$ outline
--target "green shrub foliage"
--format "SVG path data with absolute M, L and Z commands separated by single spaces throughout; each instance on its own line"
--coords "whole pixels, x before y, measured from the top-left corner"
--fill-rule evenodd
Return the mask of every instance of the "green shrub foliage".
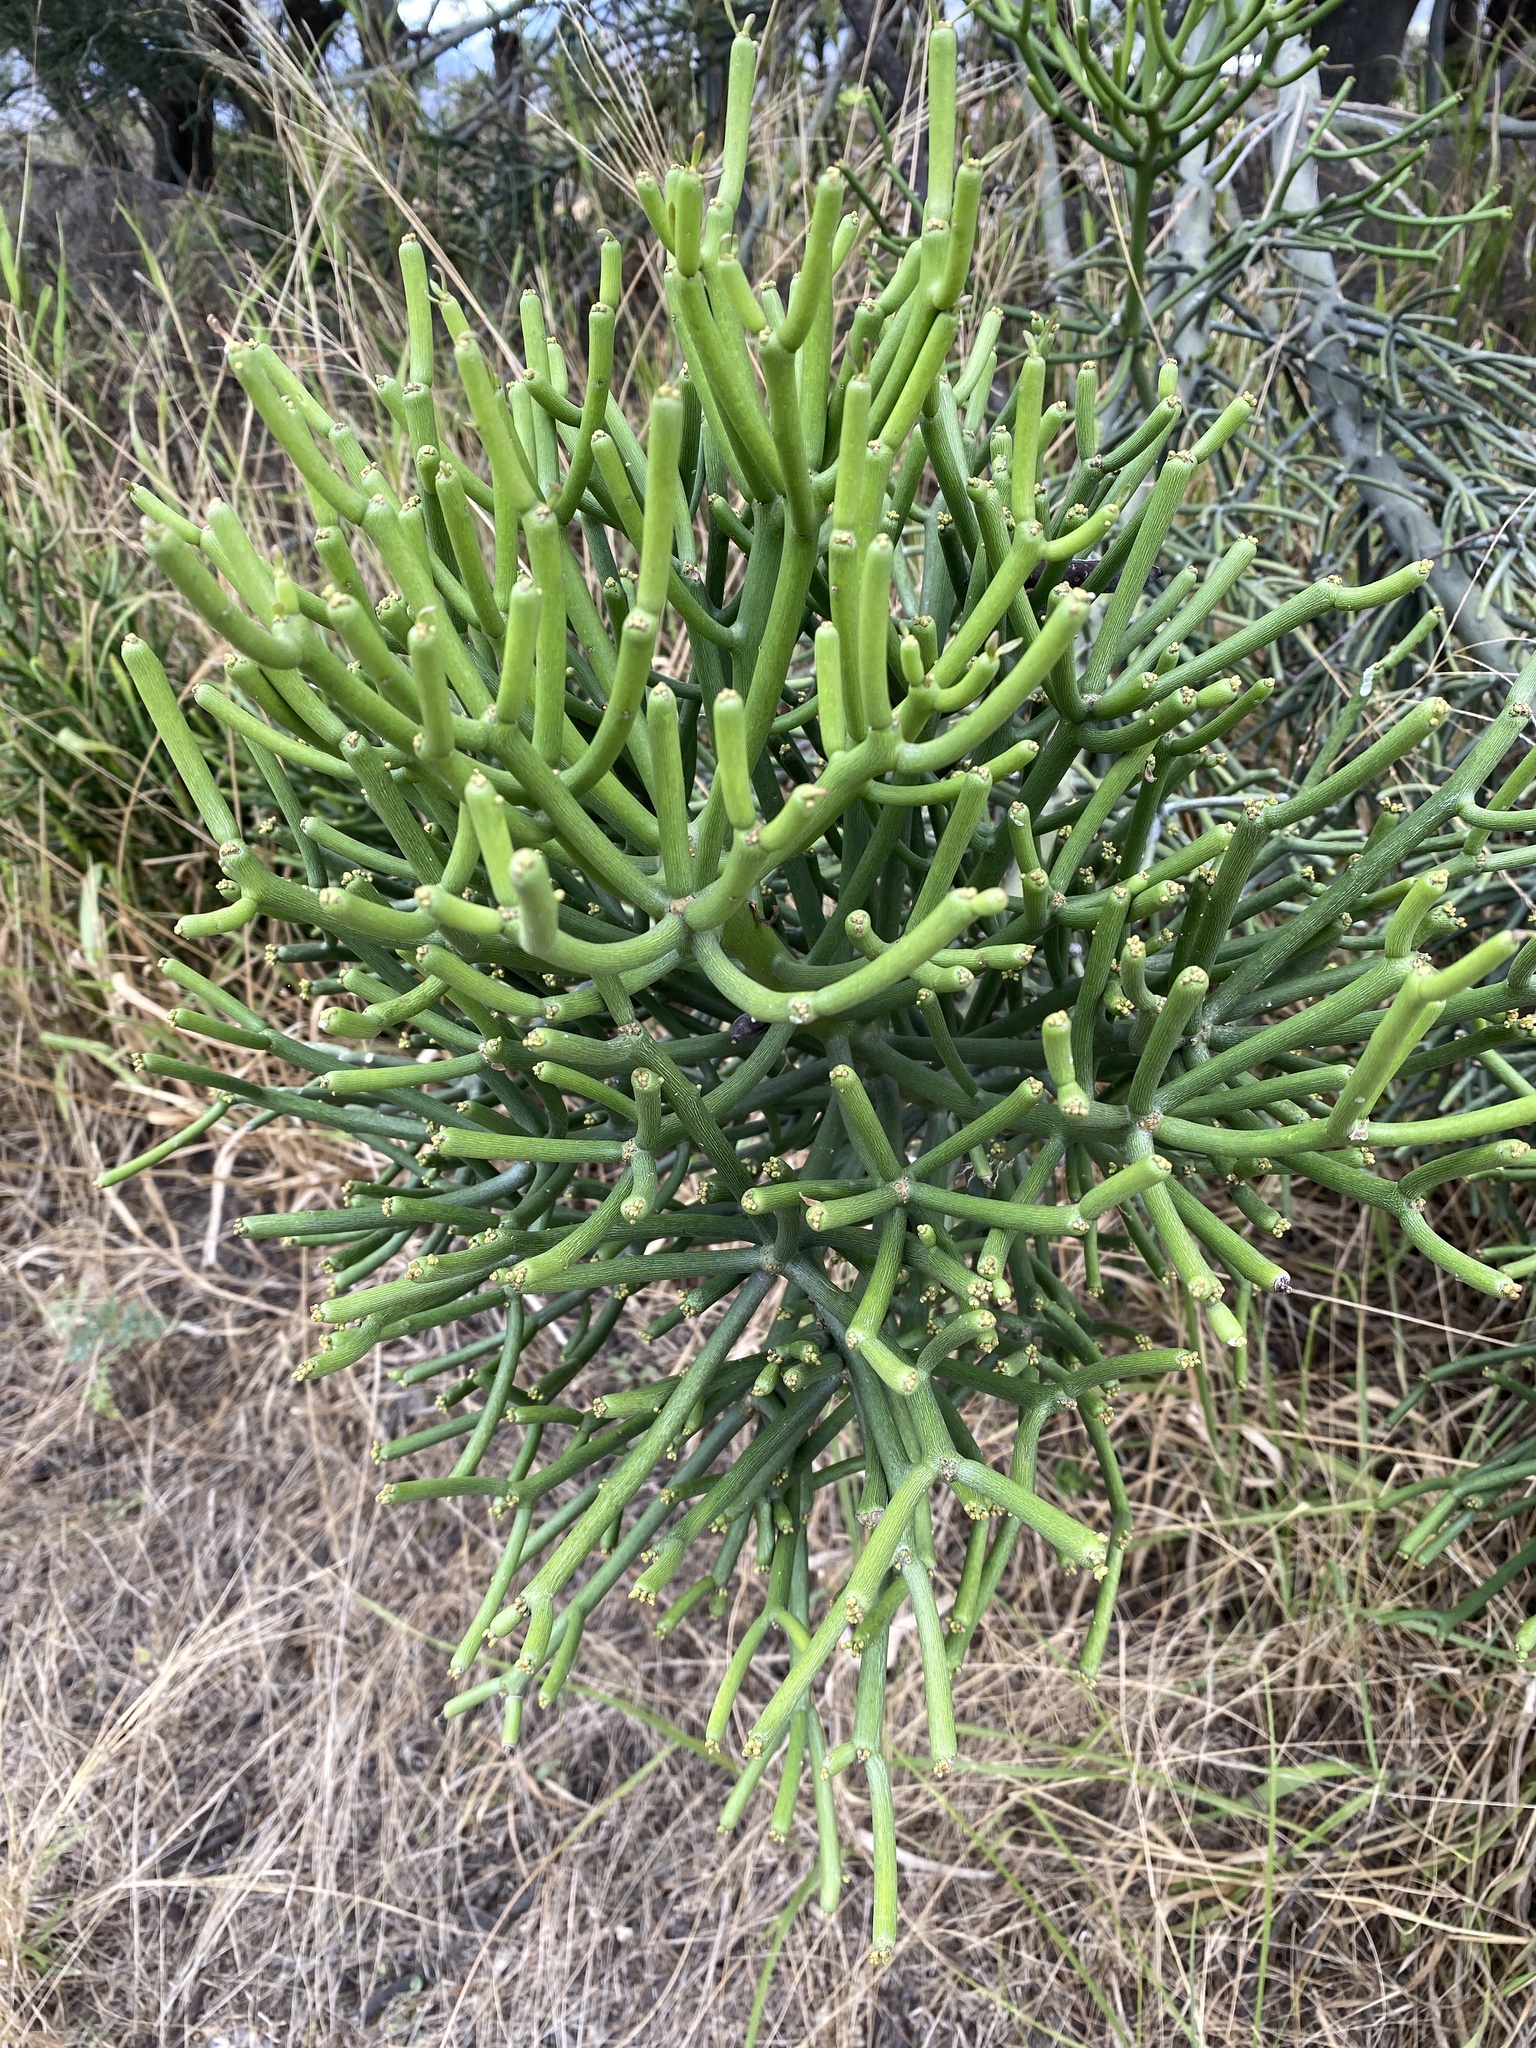
M 226 905 L 183 921 L 199 937 L 278 926 L 272 956 L 349 995 L 310 1044 L 176 962 L 181 1028 L 288 1064 L 286 1085 L 152 1054 L 148 1068 L 216 1091 L 195 1132 L 237 1103 L 348 1133 L 380 1162 L 335 1211 L 246 1218 L 246 1233 L 329 1248 L 313 1379 L 421 1333 L 466 1327 L 402 1378 L 442 1384 L 441 1422 L 379 1448 L 395 1503 L 483 1495 L 506 1535 L 502 1558 L 452 1662 L 466 1683 L 449 1712 L 497 1698 L 515 1741 L 529 1693 L 554 1701 L 603 1596 L 626 1580 L 667 1628 L 705 1603 L 718 1616 L 745 1544 L 767 1580 L 708 1717 L 711 1746 L 746 1728 L 725 1827 L 772 1773 L 782 1834 L 803 1780 L 814 1800 L 824 1906 L 842 1883 L 830 1778 L 857 1760 L 873 1807 L 876 1952 L 895 1936 L 895 1858 L 884 1710 L 889 1627 L 905 1605 L 917 1624 L 933 1770 L 957 1757 L 951 1686 L 1023 1530 L 1096 1583 L 1080 1657 L 1089 1680 L 1103 1658 L 1131 1516 L 1110 1427 L 1115 1388 L 1241 1360 L 1255 1297 L 1288 1283 L 1275 1257 L 1285 1188 L 1299 1178 L 1367 1203 L 1459 1282 L 1500 1294 L 1518 1286 L 1435 1231 L 1426 1203 L 1442 1182 L 1517 1172 L 1533 1092 L 1503 1058 L 1536 956 L 1508 931 L 1468 932 L 1457 906 L 1511 830 L 1536 754 L 1510 773 L 1536 674 L 1450 747 L 1440 699 L 1386 688 L 1437 615 L 1355 686 L 1298 781 L 1242 754 L 1244 723 L 1271 691 L 1255 661 L 1304 622 L 1397 600 L 1423 583 L 1425 563 L 1364 589 L 1322 579 L 1255 623 L 1213 631 L 1252 547 L 1160 580 L 1159 548 L 1211 455 L 1251 419 L 1243 396 L 1187 448 L 1172 365 L 1145 413 L 1103 448 L 1093 375 L 1051 405 L 1045 328 L 1025 333 L 1000 396 L 1000 317 L 965 300 L 983 171 L 956 158 L 953 34 L 933 30 L 928 190 L 921 234 L 852 304 L 860 238 L 836 169 L 816 184 L 788 297 L 748 281 L 731 240 L 746 162 L 754 46 L 738 39 L 719 175 L 681 166 L 639 194 L 662 245 L 674 367 L 638 437 L 611 396 L 620 250 L 607 244 L 581 393 L 532 293 L 522 300 L 523 371 L 508 386 L 408 240 L 409 380 L 378 379 L 408 472 L 398 480 L 264 343 L 234 342 L 229 365 L 301 479 L 317 521 L 310 569 L 261 555 L 227 506 L 198 523 L 144 492 L 146 545 L 163 575 L 232 647 L 225 684 L 195 693 L 258 769 L 281 817 L 263 852 L 244 841 L 148 647 L 130 640 L 124 658 L 219 851 Z M 582 1393 L 637 1289 L 681 1290 L 650 1336 L 695 1317 L 705 1332 L 673 1375 Z M 1157 1349 L 1104 1306 L 1106 1254 L 1169 1282 L 1192 1348 Z M 1051 1416 L 1076 1418 L 1100 1493 L 1064 1506 L 1041 1485 L 1036 1448 Z M 829 1749 L 813 1683 L 846 1636 L 860 1661 L 853 1728 Z M 1398 1119 L 1393 1106 L 1459 1060 L 1487 1081 L 1475 1107 Z M 812 1564 L 806 1526 L 819 1489 L 840 1509 L 848 1548 Z M 933 1503 L 951 1489 L 966 1511 L 964 1546 L 935 1543 Z M 531 1340 L 558 1324 L 560 1361 L 534 1376 Z M 787 1676 L 763 1682 L 752 1667 L 787 1643 Z M 1357 821 L 1394 780 L 1412 795 Z M 437 381 L 444 331 L 457 379 Z

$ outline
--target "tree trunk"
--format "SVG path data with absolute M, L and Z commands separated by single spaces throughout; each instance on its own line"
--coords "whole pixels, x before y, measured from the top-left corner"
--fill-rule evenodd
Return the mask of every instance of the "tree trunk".
M 1392 453 L 1386 424 L 1375 412 L 1358 379 L 1351 376 L 1350 307 L 1340 290 L 1332 257 L 1326 250 L 1296 249 L 1285 260 L 1297 288 L 1296 320 L 1305 322 L 1304 345 L 1290 357 L 1305 382 L 1317 420 L 1328 433 L 1363 500 L 1404 562 L 1427 558 L 1433 562 L 1428 581 L 1430 593 L 1445 612 L 1449 630 L 1468 653 L 1496 675 L 1513 673 L 1515 631 L 1497 607 L 1490 605 L 1448 550 L 1416 484 Z M 1275 181 L 1282 182 L 1305 139 L 1305 123 L 1322 96 L 1315 72 L 1281 89 L 1278 102 L 1283 116 L 1271 146 Z M 1304 217 L 1318 207 L 1319 199 L 1315 161 L 1304 163 L 1286 190 L 1285 211 Z M 1295 41 L 1283 51 L 1277 69 L 1293 70 L 1303 51 Z
M 1402 51 L 1406 32 L 1413 15 L 1415 0 L 1345 0 L 1312 31 L 1312 48 L 1327 46 L 1328 58 L 1321 70 L 1323 91 L 1331 96 L 1352 76 L 1352 99 L 1386 105 L 1393 97 L 1402 74 Z
M 158 181 L 202 190 L 212 183 L 214 172 L 214 126 L 212 110 L 204 94 L 193 100 L 183 92 L 173 88 L 153 97 L 147 102 L 154 154 L 152 176 Z

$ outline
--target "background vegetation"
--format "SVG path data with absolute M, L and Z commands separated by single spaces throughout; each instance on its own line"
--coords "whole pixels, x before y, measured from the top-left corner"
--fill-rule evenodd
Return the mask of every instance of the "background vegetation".
M 359 1456 L 393 1393 L 382 1381 L 293 1393 L 303 1269 L 234 1248 L 221 1229 L 229 1179 L 320 1205 L 351 1162 L 292 1136 L 210 1145 L 119 1195 L 89 1192 L 125 1125 L 172 1128 L 188 1104 L 132 1076 L 127 1056 L 158 1039 L 169 918 L 209 888 L 114 652 L 130 621 L 190 688 L 216 653 L 143 573 L 126 489 L 146 475 L 191 502 L 247 492 L 246 411 L 224 379 L 220 335 L 259 327 L 356 412 L 402 330 L 392 248 L 410 225 L 497 332 L 530 274 L 580 335 L 598 225 L 628 242 L 619 359 L 654 377 L 657 289 L 627 192 L 719 122 L 730 24 L 714 6 L 504 8 L 481 41 L 383 4 L 106 5 L 0 6 L 14 84 L 0 259 L 0 819 L 9 1128 L 4 1142 L 6 1782 L 0 1993 L 24 2040 L 571 2040 L 740 2040 L 798 1865 L 753 1829 L 719 1869 L 689 1853 L 718 1801 L 691 1702 L 721 1638 L 690 1626 L 658 1645 L 641 1622 L 600 1645 L 581 1696 L 508 1767 L 482 1727 L 436 1722 L 446 1633 L 433 1579 L 486 1539 L 468 1514 L 376 1519 Z M 1510 1648 L 1528 1602 L 1525 1513 L 1473 1523 L 1416 1571 L 1370 1500 L 1397 1480 L 1465 1470 L 1529 1400 L 1477 1377 L 1487 1351 L 1531 1348 L 1515 1312 L 1460 1293 L 1323 1203 L 1293 1219 L 1297 1281 L 1247 1391 L 1139 1397 L 1125 1416 L 1138 1525 L 1120 1634 L 1094 1696 L 1065 1675 L 1069 1623 L 1030 1557 L 959 1709 L 980 1767 L 948 1789 L 908 1775 L 899 1802 L 907 1920 L 892 1968 L 866 1975 L 855 1931 L 805 1918 L 790 1928 L 762 2011 L 762 2041 L 1515 2041 L 1530 2003 L 1528 1740 L 1536 1699 Z M 1400 64 L 1376 9 L 1361 84 L 1297 176 L 1317 115 L 1260 81 L 1195 161 L 1160 169 L 1138 247 L 1127 172 L 1083 110 L 999 8 L 967 20 L 962 73 L 973 148 L 995 156 L 981 271 L 997 304 L 1059 317 L 1065 351 L 1120 364 L 1128 337 L 1179 347 L 1196 410 L 1257 388 L 1269 418 L 1196 528 L 1203 551 L 1251 526 L 1274 573 L 1370 575 L 1434 544 L 1446 630 L 1432 643 L 1437 687 L 1469 708 L 1518 649 L 1532 601 L 1532 168 L 1521 18 L 1440 10 Z M 924 9 L 827 3 L 775 11 L 742 230 L 749 271 L 776 271 L 790 185 L 842 158 L 879 226 L 900 227 L 924 172 L 915 144 Z M 1372 616 L 1337 639 L 1291 638 L 1268 745 L 1301 757 L 1316 703 L 1347 686 L 1413 622 Z

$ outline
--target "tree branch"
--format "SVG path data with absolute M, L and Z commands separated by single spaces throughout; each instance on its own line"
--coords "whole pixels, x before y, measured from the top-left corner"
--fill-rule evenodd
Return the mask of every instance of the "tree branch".
M 1294 365 L 1306 383 L 1320 424 L 1326 429 L 1364 501 L 1404 560 L 1431 559 L 1429 590 L 1445 612 L 1448 628 L 1465 650 L 1496 672 L 1513 673 L 1516 629 L 1498 608 L 1484 604 L 1473 580 L 1459 566 L 1424 503 L 1420 491 L 1388 445 L 1391 424 L 1375 413 L 1350 368 L 1349 304 L 1340 289 L 1332 257 L 1325 249 L 1292 250 L 1282 258 L 1298 285 L 1298 310 L 1305 319 L 1305 346 Z M 1288 216 L 1305 216 L 1318 210 L 1319 196 L 1315 159 L 1308 157 L 1291 177 L 1297 145 L 1322 97 L 1315 71 L 1281 88 L 1277 102 L 1286 115 L 1276 129 L 1273 150 L 1274 187 L 1285 191 L 1281 210 Z M 1292 43 L 1278 61 L 1282 73 L 1306 55 L 1304 44 Z

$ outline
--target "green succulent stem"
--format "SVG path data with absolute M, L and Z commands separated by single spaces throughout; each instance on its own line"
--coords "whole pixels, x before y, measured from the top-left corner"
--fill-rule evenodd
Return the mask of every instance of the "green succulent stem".
M 664 284 L 645 364 L 632 361 L 617 244 L 603 243 L 585 336 L 558 340 L 535 290 L 518 307 L 525 367 L 507 386 L 407 236 L 400 362 L 375 387 L 420 497 L 264 343 L 230 346 L 259 467 L 201 526 L 141 487 L 148 556 L 227 660 L 223 682 L 182 690 L 143 638 L 122 646 L 130 682 L 211 846 L 177 929 L 203 949 L 197 969 L 170 962 L 172 1020 L 207 1060 L 148 1052 L 146 1073 L 209 1095 L 208 1108 L 101 1176 L 112 1187 L 241 1120 L 299 1119 L 375 1157 L 330 1205 L 247 1219 L 246 1233 L 325 1251 L 309 1380 L 441 1330 L 400 1382 L 444 1391 L 378 1449 L 388 1502 L 483 1501 L 506 1526 L 453 1658 L 452 1715 L 501 1699 L 507 1739 L 560 1695 L 621 1580 L 678 1640 L 740 1614 L 706 1733 L 723 1750 L 745 1699 L 763 1700 L 721 1819 L 734 1828 L 777 1756 L 772 1830 L 790 1835 L 807 1765 L 816 1803 L 815 1887 L 830 1912 L 843 1884 L 833 1775 L 862 1762 L 871 1799 L 876 1953 L 897 1938 L 890 1632 L 911 1608 L 934 1773 L 958 1761 L 953 1685 L 1026 1528 L 1068 1569 L 1092 1572 L 1079 1665 L 1090 1682 L 1109 1652 L 1132 1513 L 1107 1400 L 1206 1364 L 1138 1329 L 1150 1312 L 1125 1263 L 1178 1290 L 1240 1383 L 1293 1198 L 1310 1184 L 1367 1207 L 1400 1253 L 1506 1301 L 1536 1262 L 1508 1220 L 1531 1177 L 1536 946 L 1518 929 L 1536 661 L 1471 725 L 1424 687 L 1425 562 L 1352 586 L 1326 574 L 1300 589 L 1230 521 L 1228 464 L 1261 446 L 1252 398 L 1185 399 L 1145 353 L 1138 294 L 1126 298 L 1121 369 L 1074 363 L 1062 332 L 966 295 L 983 214 L 983 167 L 960 159 L 956 34 L 931 27 L 923 224 L 866 235 L 858 169 L 824 171 L 808 195 L 798 266 L 783 301 L 732 229 L 753 168 L 756 45 L 733 41 L 720 153 L 636 182 Z M 1016 43 L 1042 108 L 1129 173 L 1128 254 L 1142 293 L 1158 285 L 1152 186 L 1277 75 L 1279 15 L 1130 17 L 1114 31 L 996 0 L 983 13 Z M 1395 608 L 1387 651 L 1293 740 L 1276 686 L 1321 620 Z M 1529 1469 L 1492 1456 L 1442 1482 L 1407 1544 L 1420 1555 Z M 828 1750 L 816 1683 L 847 1631 L 861 1660 L 851 1740 Z M 1063 1504 L 1038 1449 L 1048 1419 L 1087 1446 L 1088 1504 Z M 1477 1184 L 1476 1244 L 1448 1199 Z

